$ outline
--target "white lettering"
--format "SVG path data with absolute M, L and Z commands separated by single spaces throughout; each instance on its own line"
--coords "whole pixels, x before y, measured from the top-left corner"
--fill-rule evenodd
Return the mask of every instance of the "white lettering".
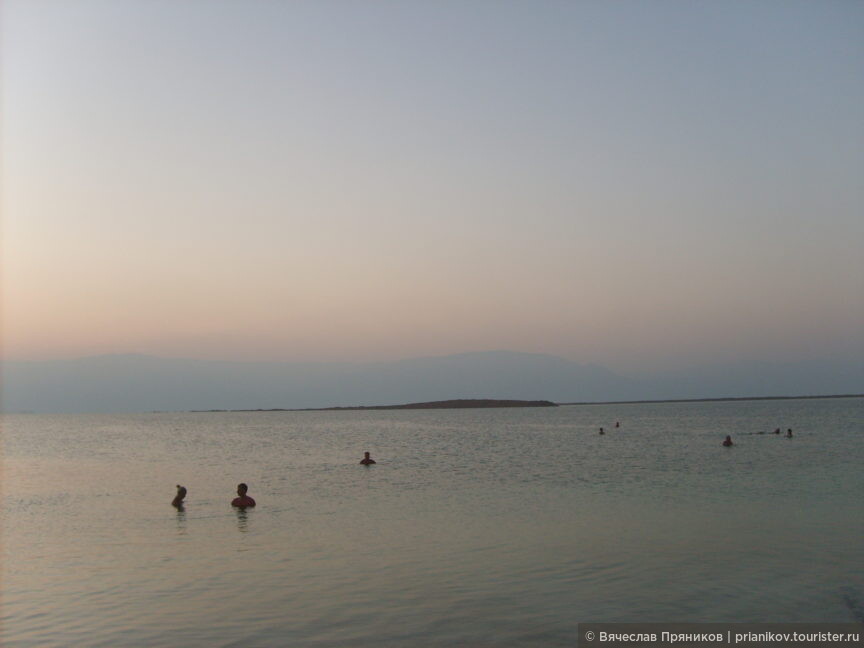
M 687 642 L 687 643 L 710 642 L 723 642 L 726 638 L 720 633 L 680 633 L 662 632 L 663 642 L 670 643 Z
M 657 642 L 657 635 L 654 633 L 609 633 L 600 631 L 600 642 L 615 642 L 630 643 L 653 642 Z

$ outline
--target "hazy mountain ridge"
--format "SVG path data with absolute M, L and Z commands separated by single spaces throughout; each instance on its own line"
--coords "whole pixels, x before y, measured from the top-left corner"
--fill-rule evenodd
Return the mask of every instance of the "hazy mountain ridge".
M 110 355 L 60 361 L 4 362 L 2 404 L 4 411 L 63 412 L 125 412 L 163 410 L 313 408 L 471 399 L 550 400 L 556 402 L 578 402 L 685 398 L 856 393 L 864 392 L 864 371 L 860 364 L 819 363 L 708 368 L 704 370 L 633 378 L 621 376 L 596 365 L 577 363 L 557 356 L 506 351 L 492 351 L 374 363 L 276 362 L 237 362 L 162 358 L 143 355 Z

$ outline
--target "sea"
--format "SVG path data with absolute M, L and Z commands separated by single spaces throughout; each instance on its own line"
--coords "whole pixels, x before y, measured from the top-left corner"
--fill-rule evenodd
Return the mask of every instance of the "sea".
M 2 417 L 2 543 L 0 547 L 0 644 L 7 648 L 31 646 L 302 647 L 575 646 L 579 622 L 864 622 L 864 398 L 821 399 L 578 405 L 545 408 L 375 411 L 227 412 L 66 415 L 9 414 Z M 230 506 L 239 482 L 247 483 L 258 507 L 241 511 Z M 189 489 L 183 511 L 171 506 L 177 483 Z M 378 464 L 358 465 L 367 450 Z M 726 434 L 735 446 L 721 447 Z

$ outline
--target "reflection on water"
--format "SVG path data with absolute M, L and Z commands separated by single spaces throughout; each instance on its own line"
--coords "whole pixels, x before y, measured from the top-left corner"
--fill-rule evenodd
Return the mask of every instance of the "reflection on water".
M 177 532 L 182 535 L 187 533 L 187 523 L 185 507 L 182 505 L 176 507 Z
M 236 514 L 237 520 L 237 527 L 240 532 L 244 533 L 248 532 L 248 514 L 246 508 L 236 508 L 235 506 L 234 510 Z
M 289 412 L 7 417 L 4 436 L 1 644 L 49 646 L 94 645 L 405 646 L 498 645 L 573 646 L 578 621 L 850 621 L 858 619 L 864 594 L 864 557 L 861 550 L 864 435 L 861 398 L 830 401 L 780 401 L 563 407 L 554 409 L 373 412 Z M 260 502 L 255 510 L 231 509 L 225 496 L 247 481 Z M 169 492 L 180 479 L 195 497 L 176 511 L 151 493 Z M 380 462 L 372 470 L 356 463 L 366 449 Z M 758 431 L 794 428 L 794 441 Z M 734 452 L 719 446 L 725 435 L 733 436 Z

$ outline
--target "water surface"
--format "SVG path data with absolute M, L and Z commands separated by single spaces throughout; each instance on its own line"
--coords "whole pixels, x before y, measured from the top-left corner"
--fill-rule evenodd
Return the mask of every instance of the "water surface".
M 4 646 L 477 646 L 573 646 L 579 621 L 731 621 L 736 622 L 861 621 L 864 592 L 864 470 L 862 399 L 569 406 L 542 409 L 142 414 L 138 415 L 11 415 L 4 417 L 1 642 Z M 229 506 L 237 482 L 246 481 L 260 506 L 242 513 Z M 185 512 L 170 507 L 177 482 L 189 488 Z M 379 463 L 368 468 L 356 464 L 367 449 Z M 777 427 L 794 429 L 793 440 L 769 434 Z M 737 442 L 730 450 L 719 446 L 726 433 Z

